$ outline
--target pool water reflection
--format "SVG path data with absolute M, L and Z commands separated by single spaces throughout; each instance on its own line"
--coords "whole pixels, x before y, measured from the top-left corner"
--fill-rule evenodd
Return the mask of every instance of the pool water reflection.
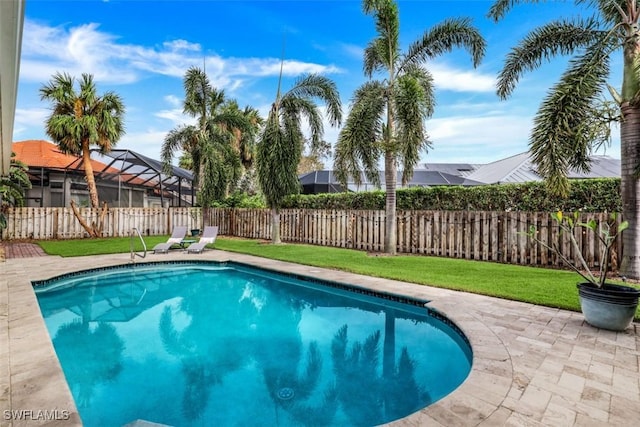
M 171 425 L 256 425 L 316 425 L 376 425 L 407 416 L 452 392 L 467 377 L 471 366 L 471 351 L 463 336 L 441 316 L 433 316 L 424 308 L 340 290 L 322 284 L 233 263 L 156 263 L 92 271 L 35 283 L 37 297 L 55 348 L 85 426 L 120 426 L 138 419 Z

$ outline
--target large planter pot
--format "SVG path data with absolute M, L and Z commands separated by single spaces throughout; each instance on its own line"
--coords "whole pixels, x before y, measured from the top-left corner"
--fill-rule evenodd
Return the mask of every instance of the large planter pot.
M 605 284 L 600 288 L 590 283 L 580 283 L 577 285 L 579 292 L 579 296 L 582 312 L 587 322 L 593 326 L 604 329 L 616 331 L 621 331 L 627 328 L 634 317 L 637 308 L 640 295 L 640 290 L 626 286 L 610 284 Z

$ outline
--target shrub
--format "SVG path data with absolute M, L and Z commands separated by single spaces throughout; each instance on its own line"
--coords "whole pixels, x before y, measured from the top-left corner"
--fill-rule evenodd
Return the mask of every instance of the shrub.
M 598 179 L 572 180 L 570 195 L 566 199 L 550 196 L 543 182 L 531 182 L 519 184 L 499 184 L 471 187 L 454 186 L 418 187 L 397 189 L 397 209 L 402 210 L 463 210 L 486 211 L 548 211 L 620 212 L 622 207 L 620 193 L 620 178 Z M 286 198 L 283 208 L 328 209 L 344 209 L 383 210 L 385 203 L 385 191 L 377 190 L 366 192 L 335 193 L 312 195 L 294 195 Z
M 225 199 L 221 201 L 217 201 L 213 202 L 212 207 L 223 208 L 266 208 L 266 202 L 261 194 L 251 195 L 241 191 L 235 191 L 229 196 Z

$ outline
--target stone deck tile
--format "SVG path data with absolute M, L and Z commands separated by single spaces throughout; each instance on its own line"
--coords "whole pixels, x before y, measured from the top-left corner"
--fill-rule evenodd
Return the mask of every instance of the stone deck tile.
M 441 311 L 456 323 L 469 338 L 474 352 L 474 363 L 469 377 L 458 389 L 433 405 L 392 424 L 396 426 L 588 426 L 636 426 L 640 415 L 640 341 L 637 324 L 620 333 L 598 330 L 585 323 L 581 314 L 523 303 L 376 278 L 213 250 L 196 256 L 178 252 L 165 255 L 148 255 L 144 262 L 182 259 L 234 260 L 268 268 L 352 283 L 378 290 L 402 294 L 431 301 L 429 307 Z M 25 259 L 8 258 L 0 263 L 0 346 L 8 341 L 8 349 L 0 352 L 0 373 L 9 373 L 0 377 L 0 409 L 27 410 L 50 410 L 56 408 L 70 411 L 71 420 L 57 421 L 58 425 L 79 425 L 80 421 L 31 288 L 30 282 L 81 269 L 130 263 L 129 253 L 68 259 L 40 255 L 36 264 Z M 0 421 L 0 426 L 47 425 L 47 422 Z

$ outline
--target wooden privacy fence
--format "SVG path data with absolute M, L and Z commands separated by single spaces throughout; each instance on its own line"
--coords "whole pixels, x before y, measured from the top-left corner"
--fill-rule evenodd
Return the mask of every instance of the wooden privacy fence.
M 103 236 L 108 237 L 129 236 L 134 227 L 138 228 L 143 235 L 163 235 L 170 234 L 170 230 L 175 226 L 186 226 L 190 228 L 202 228 L 202 208 L 109 208 L 105 218 Z M 74 239 L 87 237 L 87 234 L 75 217 L 71 208 L 56 207 L 52 208 L 11 208 L 7 213 L 7 228 L 2 231 L 2 238 L 7 240 L 22 239 L 34 239 L 38 240 L 55 239 Z M 100 209 L 80 208 L 81 216 L 89 223 L 98 221 Z
M 397 211 L 397 252 L 527 265 L 562 266 L 562 260 L 524 234 L 534 225 L 538 231 L 538 238 L 550 245 L 557 241 L 566 256 L 577 264 L 578 258 L 568 236 L 562 233 L 549 213 L 523 212 L 428 211 Z M 271 239 L 271 211 L 267 209 L 171 208 L 111 208 L 106 215 L 104 233 L 106 237 L 128 236 L 135 226 L 144 235 L 169 235 L 174 226 L 202 229 L 204 225 L 218 225 L 220 234 L 255 239 Z M 376 210 L 321 210 L 287 209 L 280 212 L 280 228 L 282 241 L 348 248 L 376 252 L 384 250 L 385 212 Z M 84 238 L 86 234 L 69 208 L 14 208 L 7 211 L 8 227 L 2 231 L 2 239 L 53 239 Z M 574 234 L 590 267 L 600 265 L 600 245 L 593 232 L 579 227 Z M 609 215 L 602 213 L 583 213 L 579 219 L 584 222 L 594 219 L 598 224 L 607 221 Z M 87 222 L 97 221 L 99 210 L 84 208 L 80 211 Z M 622 254 L 622 238 L 616 244 L 616 254 Z
M 562 261 L 547 249 L 524 234 L 534 225 L 538 231 L 538 238 L 551 246 L 555 242 L 560 245 L 563 253 L 577 265 L 580 261 L 568 235 L 563 234 L 549 213 L 511 212 L 442 211 L 397 211 L 397 252 L 527 265 L 550 266 L 563 266 Z M 385 212 L 376 210 L 317 210 L 289 209 L 280 211 L 280 231 L 282 241 L 348 248 L 377 252 L 384 250 Z M 204 224 L 218 225 L 221 234 L 258 239 L 269 239 L 271 235 L 271 211 L 264 209 L 204 209 Z M 575 232 L 575 237 L 590 267 L 599 266 L 602 248 L 593 232 L 579 227 Z M 593 219 L 599 224 L 607 221 L 610 215 L 603 213 L 583 213 L 579 221 L 586 222 Z M 622 239 L 618 239 L 614 253 L 622 255 Z

